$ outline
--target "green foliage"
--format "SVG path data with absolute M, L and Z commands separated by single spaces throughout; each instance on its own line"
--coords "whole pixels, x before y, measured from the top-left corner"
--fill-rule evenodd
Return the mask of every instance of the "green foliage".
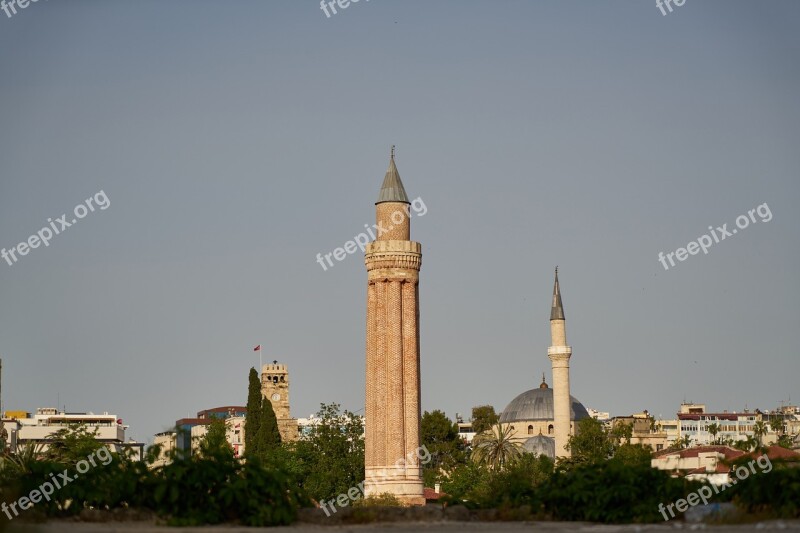
M 557 520 L 587 521 L 608 523 L 651 522 L 662 522 L 663 518 L 658 510 L 659 503 L 672 502 L 698 487 L 699 483 L 687 483 L 682 480 L 670 477 L 668 473 L 644 465 L 632 466 L 616 459 L 595 463 L 578 464 L 575 468 L 557 470 L 551 479 L 541 486 L 543 505 L 546 512 Z
M 491 470 L 482 482 L 476 485 L 470 495 L 477 505 L 483 508 L 512 509 L 526 506 L 535 514 L 542 514 L 544 505 L 543 494 L 540 487 L 552 477 L 554 470 L 554 462 L 546 456 L 537 456 L 533 454 L 524 453 L 509 462 L 503 470 Z
M 95 449 L 83 455 L 88 448 L 87 433 L 79 428 L 57 433 L 61 441 L 51 443 L 51 450 L 37 458 L 30 450 L 13 460 L 4 459 L 0 465 L 0 489 L 3 501 L 10 502 L 55 479 L 61 480 L 61 488 L 56 488 L 49 500 L 42 500 L 25 513 L 32 516 L 64 517 L 77 514 L 85 508 L 104 510 L 122 508 L 151 509 L 173 525 L 195 525 L 234 522 L 252 526 L 286 525 L 294 521 L 298 507 L 311 504 L 289 472 L 277 465 L 263 465 L 255 458 L 245 464 L 234 458 L 232 451 L 224 440 L 224 422 L 213 424 L 201 445 L 202 453 L 187 458 L 173 452 L 171 462 L 164 467 L 152 468 L 158 453 L 157 447 L 149 448 L 145 461 L 135 461 L 126 456 L 112 453 L 95 443 L 90 447 Z M 88 468 L 88 457 L 93 457 L 95 465 Z M 71 481 L 65 482 L 62 475 L 68 476 Z
M 519 442 L 513 440 L 514 432 L 509 425 L 497 424 L 488 431 L 477 435 L 473 439 L 472 459 L 477 462 L 488 465 L 496 469 L 503 469 L 505 465 L 517 458 L 524 452 Z
M 257 443 L 257 454 L 264 461 L 276 448 L 280 446 L 281 440 L 275 413 L 270 400 L 266 398 L 262 398 L 259 427 L 256 439 Z
M 321 421 L 312 427 L 307 437 L 295 443 L 290 447 L 292 458 L 292 470 L 297 473 L 306 492 L 317 501 L 332 499 L 339 494 L 346 493 L 349 488 L 356 486 L 365 479 L 363 425 L 361 418 L 348 411 L 340 412 L 340 406 L 334 403 L 328 405 L 322 404 L 317 416 Z
M 717 443 L 717 439 L 716 437 L 720 430 L 720 426 L 716 423 L 712 423 L 707 426 L 707 429 L 709 433 L 713 438 L 713 443 Z
M 763 446 L 763 436 L 767 434 L 768 428 L 766 423 L 762 421 L 757 421 L 753 427 L 754 437 L 759 447 Z
M 487 479 L 490 473 L 490 469 L 484 465 L 471 461 L 466 463 L 458 465 L 448 472 L 442 481 L 442 491 L 448 495 L 449 499 L 455 503 L 459 503 L 470 499 L 474 491 L 478 490 L 479 486 Z
M 606 432 L 613 446 L 621 444 L 630 444 L 633 432 L 633 423 L 620 423 L 612 427 L 610 431 Z
M 90 433 L 84 424 L 74 424 L 63 428 L 51 434 L 48 439 L 50 441 L 44 456 L 46 460 L 73 466 L 79 461 L 85 458 L 104 445 L 96 440 L 97 428 Z
M 748 436 L 743 440 L 737 440 L 733 445 L 734 448 L 747 452 L 754 450 L 758 445 L 758 439 L 754 436 Z
M 571 453 L 571 458 L 565 463 L 571 465 L 590 464 L 602 462 L 612 457 L 616 450 L 619 436 L 619 432 L 613 435 L 605 429 L 602 423 L 591 417 L 580 420 L 577 425 L 576 434 L 570 436 L 566 447 Z
M 614 459 L 624 464 L 634 467 L 638 466 L 645 467 L 651 467 L 651 463 L 652 453 L 649 447 L 639 444 L 623 444 L 615 450 Z
M 490 429 L 493 426 L 499 422 L 499 417 L 496 413 L 494 407 L 490 405 L 484 405 L 480 406 L 472 407 L 472 428 L 475 433 L 478 434 Z
M 245 424 L 245 454 L 247 458 L 257 458 L 263 462 L 268 461 L 269 457 L 280 447 L 281 439 L 276 416 L 271 402 L 268 398 L 264 398 L 261 391 L 261 383 L 258 373 L 255 368 L 250 368 L 248 383 L 247 417 Z
M 785 428 L 785 424 L 782 416 L 774 416 L 769 418 L 769 425 L 772 430 L 776 433 L 783 433 Z
M 380 494 L 358 499 L 352 502 L 351 507 L 399 507 L 403 505 L 396 496 L 390 493 L 382 493 Z
M 249 372 L 248 381 L 248 387 L 247 414 L 245 425 L 245 453 L 247 457 L 254 456 L 259 456 L 259 447 L 257 443 L 257 436 L 260 428 L 262 395 L 261 390 L 261 384 L 258 373 L 255 368 L 251 368 Z
M 431 455 L 431 459 L 428 463 L 423 465 L 423 480 L 426 486 L 432 487 L 440 479 L 442 471 L 448 471 L 458 464 L 464 463 L 466 459 L 464 442 L 458 432 L 458 425 L 450 420 L 442 411 L 436 410 L 432 412 L 424 412 L 421 419 L 421 442 Z
M 800 518 L 800 468 L 794 467 L 787 467 L 773 460 L 773 470 L 769 472 L 750 475 L 747 479 L 741 480 L 729 489 L 729 495 L 735 504 L 749 513 L 757 513 L 771 518 L 792 519 Z
M 233 456 L 233 452 L 226 438 L 227 428 L 227 424 L 225 420 L 218 418 L 213 418 L 207 428 L 207 432 L 201 441 L 199 447 L 201 456 L 214 456 L 218 454 L 229 453 Z

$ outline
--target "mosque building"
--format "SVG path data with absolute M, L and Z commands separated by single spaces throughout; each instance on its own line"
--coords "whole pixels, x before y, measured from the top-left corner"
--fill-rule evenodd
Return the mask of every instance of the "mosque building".
M 548 349 L 548 356 L 551 360 L 553 375 L 553 388 L 548 387 L 543 374 L 541 384 L 536 388 L 524 392 L 515 397 L 506 407 L 501 414 L 499 423 L 508 427 L 512 434 L 512 439 L 521 443 L 527 452 L 546 455 L 551 458 L 571 456 L 565 447 L 570 435 L 574 434 L 577 422 L 590 416 L 583 404 L 570 395 L 569 376 L 569 361 L 573 350 L 566 342 L 565 318 L 561 296 L 557 268 L 556 270 L 550 321 L 551 325 L 551 345 Z

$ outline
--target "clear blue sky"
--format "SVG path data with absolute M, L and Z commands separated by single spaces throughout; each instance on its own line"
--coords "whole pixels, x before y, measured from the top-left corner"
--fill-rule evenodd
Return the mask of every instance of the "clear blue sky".
M 782 399 L 800 403 L 799 179 L 800 159 L 800 2 L 785 1 L 691 0 L 664 17 L 652 1 L 467 1 L 361 0 L 327 19 L 315 0 L 50 1 L 32 4 L 9 19 L 0 11 L 0 247 L 11 248 L 102 189 L 110 200 L 109 209 L 96 211 L 11 265 L 0 259 L 0 346 L 4 408 L 32 411 L 42 406 L 117 413 L 140 440 L 203 408 L 245 403 L 248 368 L 258 362 L 253 346 L 290 367 L 293 416 L 307 416 L 325 401 L 356 411 L 364 405 L 365 270 L 361 256 L 352 255 L 325 272 L 315 261 L 374 222 L 374 206 L 393 143 L 408 196 L 423 198 L 429 212 L 412 220 L 412 237 L 423 244 L 421 299 L 422 407 L 452 416 L 488 402 L 500 411 L 515 395 L 538 384 L 548 367 L 549 312 L 553 267 L 558 263 L 572 356 L 572 393 L 587 406 L 621 415 L 642 410 L 673 416 L 683 399 L 707 403 L 711 409 L 775 408 Z M 665 271 L 657 256 L 677 249 L 766 201 L 774 219 L 756 224 Z

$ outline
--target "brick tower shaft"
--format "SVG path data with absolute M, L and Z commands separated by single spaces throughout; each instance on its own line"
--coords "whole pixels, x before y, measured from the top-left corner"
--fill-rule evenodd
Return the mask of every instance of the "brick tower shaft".
M 396 168 L 393 153 L 376 207 L 377 239 L 366 246 L 365 260 L 368 276 L 366 342 L 365 496 L 390 493 L 407 505 L 421 505 L 425 504 L 419 459 L 420 407 L 419 328 L 418 286 L 421 261 L 421 244 L 410 240 L 409 203 Z

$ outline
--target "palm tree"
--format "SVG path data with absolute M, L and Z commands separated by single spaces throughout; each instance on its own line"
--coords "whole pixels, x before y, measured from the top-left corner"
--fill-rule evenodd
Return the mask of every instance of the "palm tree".
M 753 425 L 753 430 L 754 436 L 757 442 L 759 447 L 763 446 L 762 440 L 763 436 L 767 433 L 767 425 L 762 421 L 758 421 Z
M 707 430 L 711 435 L 714 438 L 713 443 L 716 445 L 717 441 L 716 437 L 720 430 L 720 426 L 717 423 L 713 423 L 708 425 Z
M 508 425 L 498 424 L 488 430 L 474 437 L 472 443 L 473 448 L 472 455 L 473 461 L 482 464 L 486 464 L 492 467 L 500 470 L 511 461 L 520 456 L 523 452 L 521 445 L 517 442 L 511 440 L 514 434 Z
M 784 426 L 783 421 L 780 417 L 775 417 L 769 420 L 769 424 L 772 430 L 776 433 L 782 434 L 784 430 Z
M 677 449 L 680 450 L 691 447 L 691 439 L 692 438 L 687 435 L 676 441 Z

